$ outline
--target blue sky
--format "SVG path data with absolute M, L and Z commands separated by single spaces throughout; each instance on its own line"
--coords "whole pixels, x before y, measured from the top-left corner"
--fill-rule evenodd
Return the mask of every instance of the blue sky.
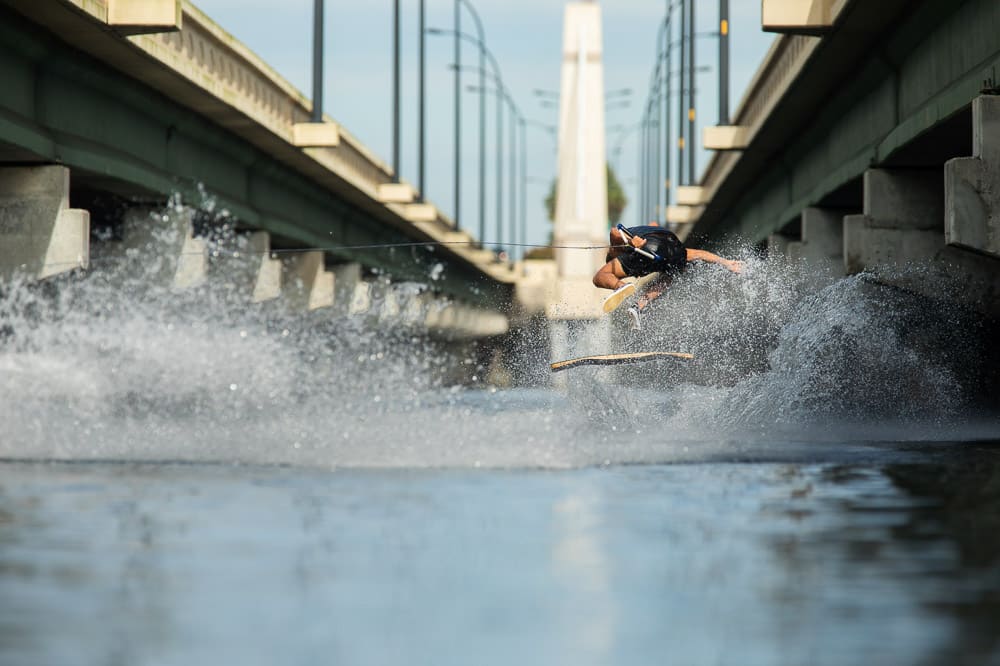
M 392 0 L 364 0 L 357 2 L 326 0 L 326 40 L 324 110 L 389 164 L 392 158 Z M 522 112 L 535 123 L 556 124 L 557 108 L 543 106 L 533 90 L 558 90 L 564 2 L 557 0 L 471 0 L 483 21 L 487 45 L 499 62 L 504 80 Z M 195 0 L 200 9 L 265 60 L 307 96 L 311 95 L 312 0 Z M 656 32 L 665 12 L 666 0 L 617 0 L 603 3 L 605 90 L 633 89 L 630 107 L 608 106 L 607 127 L 635 125 L 640 119 L 654 63 Z M 448 65 L 453 60 L 451 38 L 427 35 L 427 199 L 453 217 L 453 80 Z M 731 0 L 731 108 L 735 108 L 774 36 L 760 31 L 760 0 Z M 401 0 L 403 79 L 401 148 L 401 177 L 417 183 L 417 125 L 416 121 L 418 1 Z M 555 170 L 555 144 L 545 132 L 531 126 L 528 130 L 528 242 L 545 242 L 550 229 L 542 203 Z M 473 91 L 463 93 L 463 174 L 461 223 L 478 237 L 478 98 Z M 717 122 L 717 39 L 705 36 L 698 39 L 698 65 L 709 65 L 712 71 L 698 74 L 698 127 Z M 622 149 L 617 171 L 631 203 L 636 199 L 638 133 L 608 129 L 608 155 L 620 142 Z M 494 104 L 487 100 L 486 241 L 495 239 Z M 426 0 L 427 26 L 452 29 L 453 0 Z M 717 31 L 718 3 L 713 0 L 697 0 L 696 33 Z M 463 44 L 463 64 L 475 64 L 479 55 L 474 44 Z M 503 200 L 504 234 L 508 234 L 508 199 Z M 634 204 L 630 204 L 623 221 L 636 223 Z M 463 30 L 476 31 L 467 11 L 463 17 Z M 710 156 L 704 150 L 698 156 L 698 174 Z M 464 84 L 474 84 L 476 75 L 470 72 Z

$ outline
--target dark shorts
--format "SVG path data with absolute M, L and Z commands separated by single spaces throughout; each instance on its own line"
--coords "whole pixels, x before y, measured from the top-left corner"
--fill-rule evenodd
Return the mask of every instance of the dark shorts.
M 656 260 L 647 257 L 632 249 L 625 250 L 618 258 L 626 275 L 632 277 L 644 276 L 654 272 L 660 272 L 670 274 L 677 274 L 685 268 L 687 253 L 683 244 L 672 232 L 658 228 L 653 228 L 654 230 L 643 233 L 636 234 L 646 240 L 645 249 L 659 256 Z

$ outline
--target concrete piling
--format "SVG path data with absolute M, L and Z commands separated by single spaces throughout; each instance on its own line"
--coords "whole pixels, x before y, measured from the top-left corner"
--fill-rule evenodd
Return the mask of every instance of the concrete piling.
M 973 156 L 949 160 L 945 165 L 945 241 L 948 245 L 1000 258 L 1000 96 L 980 96 L 972 102 Z
M 334 274 L 325 270 L 323 251 L 305 251 L 300 253 L 292 253 L 282 258 L 282 294 L 291 309 L 309 311 L 334 306 L 335 278 Z
M 70 172 L 68 168 L 57 165 L 38 166 L 5 166 L 0 169 L 0 277 L 9 278 L 17 274 L 33 279 L 42 279 L 89 265 L 89 211 L 70 208 L 69 199 Z

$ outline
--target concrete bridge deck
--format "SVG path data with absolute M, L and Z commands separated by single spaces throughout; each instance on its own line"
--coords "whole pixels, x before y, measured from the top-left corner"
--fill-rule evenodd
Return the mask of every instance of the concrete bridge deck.
M 517 272 L 478 246 L 408 184 L 397 181 L 391 170 L 331 118 L 310 124 L 311 102 L 189 2 L 136 2 L 132 0 L 3 0 L 0 4 L 0 151 L 0 178 L 6 250 L 0 252 L 0 273 L 28 270 L 41 278 L 88 262 L 91 227 L 141 228 L 147 224 L 143 210 L 122 214 L 121 210 L 161 205 L 173 193 L 193 202 L 207 194 L 232 214 L 241 230 L 256 232 L 254 246 L 264 250 L 328 248 L 316 257 L 281 255 L 295 276 L 305 263 L 312 282 L 331 292 L 333 279 L 356 281 L 371 270 L 402 280 L 430 282 L 436 295 L 463 308 L 470 335 L 494 335 L 506 330 Z M 50 201 L 31 210 L 48 210 L 46 219 L 22 219 L 32 182 L 47 184 Z M 446 243 L 420 252 L 341 248 L 431 241 Z M 192 221 L 173 222 L 190 238 Z M 200 246 L 188 244 L 176 251 L 189 254 Z
M 859 0 L 763 0 L 764 29 L 781 32 L 760 67 L 728 128 L 706 128 L 705 145 L 716 150 L 699 184 L 685 192 L 686 207 L 674 216 L 695 221 L 680 232 L 695 243 L 720 244 L 735 237 L 806 259 L 842 273 L 927 262 L 964 285 L 962 297 L 972 306 L 994 315 L 1000 314 L 1000 117 L 1000 38 L 1000 5 L 992 0 L 886 0 L 878 2 Z M 933 294 L 933 283 L 908 286 Z

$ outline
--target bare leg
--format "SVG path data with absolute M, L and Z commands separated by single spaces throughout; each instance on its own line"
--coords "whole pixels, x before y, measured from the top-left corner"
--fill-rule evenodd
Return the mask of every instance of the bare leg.
M 669 276 L 662 275 L 657 278 L 646 288 L 641 296 L 637 300 L 637 307 L 641 310 L 648 306 L 650 303 L 660 297 L 665 290 L 670 286 L 673 278 Z

